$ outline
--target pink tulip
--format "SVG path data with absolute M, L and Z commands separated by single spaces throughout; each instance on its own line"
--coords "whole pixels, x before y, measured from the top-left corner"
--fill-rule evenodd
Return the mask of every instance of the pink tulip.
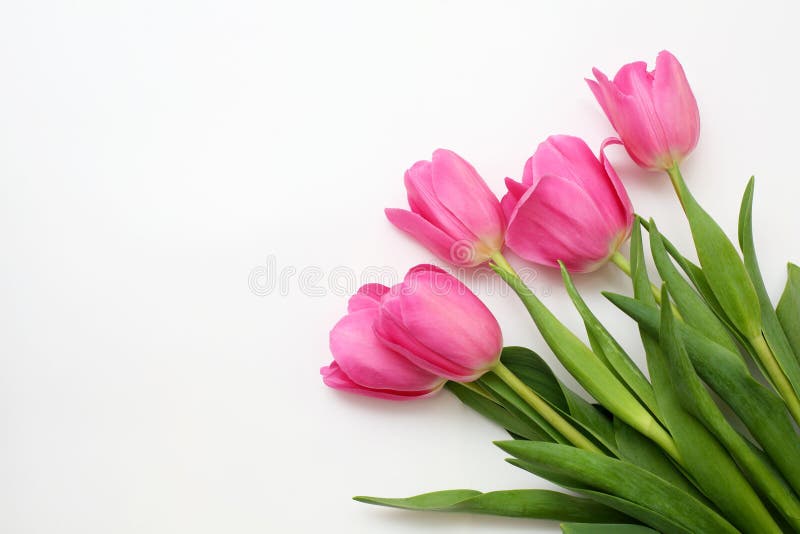
M 369 284 L 362 287 L 351 299 L 348 306 L 348 314 L 336 324 L 330 334 L 330 348 L 335 361 L 321 369 L 324 383 L 333 388 L 363 395 L 394 400 L 405 400 L 428 396 L 438 391 L 444 385 L 445 380 L 418 367 L 401 355 L 381 343 L 375 335 L 372 327 L 378 318 L 380 297 L 388 292 L 390 288 L 377 284 Z
M 444 261 L 461 266 L 475 266 L 487 261 L 492 253 L 501 250 L 503 243 L 504 220 L 498 200 L 472 165 L 450 150 L 438 149 L 433 154 L 432 161 L 419 161 L 406 171 L 404 179 L 411 211 L 399 209 L 386 209 L 385 213 L 390 222 L 416 239 Z
M 465 286 L 456 278 L 433 265 L 419 265 L 408 272 L 402 283 L 395 286 L 381 300 L 379 317 L 375 327 L 376 335 L 386 344 L 420 367 L 432 373 L 455 381 L 466 382 L 475 380 L 498 363 L 502 347 L 502 335 L 497 321 L 485 305 Z
M 622 66 L 612 82 L 596 68 L 592 71 L 597 81 L 586 80 L 605 113 L 622 140 L 629 154 L 638 165 L 647 169 L 664 170 L 679 164 L 695 147 L 698 141 L 700 124 L 698 107 L 681 65 L 671 53 L 663 50 L 657 57 L 655 69 L 649 73 L 645 62 L 635 62 Z
M 540 144 L 536 152 L 526 163 L 521 184 L 506 178 L 508 192 L 501 201 L 508 220 L 506 239 L 507 246 L 523 259 L 542 265 L 557 267 L 560 259 L 571 272 L 590 272 L 603 265 L 628 237 L 633 219 L 633 209 L 627 194 L 616 173 L 603 154 L 604 143 L 598 160 L 584 141 L 576 137 L 557 135 Z

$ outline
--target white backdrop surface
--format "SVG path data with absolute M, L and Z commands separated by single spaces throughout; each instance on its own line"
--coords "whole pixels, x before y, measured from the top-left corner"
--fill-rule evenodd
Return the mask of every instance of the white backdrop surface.
M 652 64 L 659 49 L 671 49 L 683 63 L 701 108 L 700 146 L 683 167 L 690 187 L 733 236 L 739 200 L 748 176 L 756 174 L 756 238 L 765 279 L 773 297 L 782 290 L 786 260 L 800 261 L 798 197 L 798 10 L 796 2 L 315 2 L 35 1 L 3 3 L 0 13 L 0 531 L 8 533 L 239 533 L 290 532 L 365 533 L 559 532 L 556 523 L 402 512 L 354 503 L 352 495 L 404 496 L 437 489 L 553 487 L 503 462 L 505 455 L 490 443 L 505 434 L 446 395 L 400 405 L 350 396 L 323 387 L 317 369 L 328 362 L 327 335 L 359 281 L 385 266 L 396 277 L 432 255 L 387 224 L 381 209 L 405 204 L 402 171 L 437 147 L 452 148 L 471 161 L 499 194 L 504 176 L 518 177 L 537 144 L 552 132 L 581 135 L 595 148 L 612 131 L 583 81 L 595 65 L 611 75 L 625 62 L 642 58 Z M 688 231 L 665 176 L 642 172 L 616 147 L 610 152 L 637 208 L 682 246 L 689 245 Z M 538 349 L 568 384 L 574 384 L 536 334 L 518 302 L 485 281 L 472 284 L 500 320 L 507 343 Z M 610 268 L 576 280 L 591 305 L 641 362 L 635 328 L 598 295 L 603 287 L 627 292 L 625 277 Z M 534 288 L 569 325 L 580 326 L 554 271 L 539 269 Z

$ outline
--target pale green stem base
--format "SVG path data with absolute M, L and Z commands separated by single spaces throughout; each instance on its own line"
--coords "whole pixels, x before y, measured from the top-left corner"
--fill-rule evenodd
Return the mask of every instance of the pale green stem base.
M 791 385 L 763 336 L 763 334 L 757 337 L 749 340 L 757 354 L 766 372 L 795 420 L 800 424 L 800 402 Z
M 604 454 L 602 450 L 576 429 L 544 400 L 524 383 L 506 367 L 501 362 L 492 371 L 530 406 L 571 443 L 577 447 L 589 451 Z

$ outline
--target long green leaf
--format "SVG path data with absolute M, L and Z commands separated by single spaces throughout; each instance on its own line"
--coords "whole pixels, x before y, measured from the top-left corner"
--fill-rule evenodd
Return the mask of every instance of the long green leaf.
M 563 263 L 560 263 L 562 278 L 568 293 L 575 307 L 583 319 L 587 332 L 597 345 L 612 369 L 622 380 L 632 393 L 636 395 L 653 414 L 658 414 L 658 408 L 652 387 L 643 373 L 630 357 L 591 311 L 579 293 Z
M 653 474 L 630 463 L 570 447 L 555 444 L 521 441 L 505 441 L 496 443 L 503 450 L 532 466 L 545 466 L 574 478 L 589 486 L 638 504 L 666 517 L 671 518 L 693 532 L 736 533 L 736 529 L 716 512 L 690 495 Z
M 563 534 L 657 534 L 657 531 L 645 526 L 628 524 L 603 524 L 581 523 L 563 523 L 561 527 Z
M 730 240 L 719 225 L 697 202 L 687 187 L 677 167 L 670 171 L 670 176 L 679 194 L 691 231 L 700 262 L 707 281 L 719 303 L 727 316 L 736 327 L 748 340 L 761 335 L 761 320 L 758 296 L 741 258 Z
M 755 288 L 758 297 L 762 321 L 763 335 L 782 370 L 792 387 L 796 397 L 800 392 L 800 364 L 785 334 L 768 295 L 759 267 L 756 255 L 752 227 L 752 217 L 754 185 L 754 178 L 750 178 L 742 200 L 739 219 L 739 241 L 743 254 L 745 266 Z
M 557 469 L 541 464 L 532 464 L 516 458 L 509 458 L 508 462 L 513 465 L 554 483 L 566 489 L 585 496 L 600 503 L 617 510 L 646 524 L 660 531 L 678 534 L 694 534 L 671 518 L 666 517 L 659 513 L 631 501 L 610 494 L 595 490 L 580 481 L 565 474 Z
M 670 306 L 661 306 L 660 337 L 663 353 L 667 358 L 664 362 L 667 376 L 661 377 L 669 382 L 668 389 L 670 412 L 674 410 L 680 413 L 670 413 L 664 408 L 669 428 L 673 434 L 686 466 L 703 491 L 719 508 L 728 520 L 745 532 L 770 532 L 780 534 L 781 530 L 726 450 L 691 413 L 684 410 L 681 397 L 697 393 L 690 387 L 693 371 L 680 337 L 676 332 L 675 321 Z M 662 290 L 662 302 L 670 302 L 666 285 Z
M 682 406 L 704 424 L 732 455 L 745 474 L 760 492 L 768 498 L 773 504 L 795 528 L 800 528 L 800 503 L 784 479 L 762 455 L 741 435 L 730 425 L 698 376 L 685 350 L 680 336 L 676 335 L 674 325 L 670 325 L 667 332 L 662 332 L 660 337 L 664 346 L 670 349 L 665 351 L 668 357 L 670 374 L 679 400 Z M 662 309 L 662 331 L 664 327 L 664 315 L 668 312 Z M 745 495 L 747 491 L 736 490 L 738 494 Z
M 531 440 L 544 441 L 554 441 L 547 433 L 533 421 L 527 418 L 520 418 L 501 405 L 478 394 L 461 384 L 454 382 L 448 382 L 446 387 L 458 397 L 463 403 L 488 419 L 498 424 L 512 434 Z
M 795 491 L 800 492 L 800 441 L 781 399 L 772 391 L 755 380 L 741 359 L 723 347 L 706 338 L 695 329 L 680 322 L 676 328 L 685 346 L 691 361 L 700 378 L 714 390 L 734 411 L 766 452 Z M 660 322 L 658 309 L 625 296 L 611 293 L 603 293 L 607 298 L 625 313 L 638 322 L 641 327 L 653 335 L 658 335 Z
M 765 530 L 774 532 L 770 516 L 729 455 L 712 434 L 692 415 L 684 409 L 665 352 L 677 350 L 676 344 L 667 342 L 674 338 L 672 309 L 671 305 L 662 305 L 660 326 L 661 344 L 653 333 L 639 328 L 655 393 L 663 416 L 678 448 L 681 464 L 688 472 L 697 486 L 724 512 L 726 517 L 740 527 L 744 526 L 748 528 L 764 525 Z M 631 270 L 635 297 L 646 304 L 653 305 L 654 299 L 651 293 L 641 247 L 636 246 Z M 670 295 L 662 288 L 661 303 L 670 303 Z M 658 234 L 655 226 L 651 224 L 651 237 Z
M 735 352 L 737 348 L 726 327 L 711 308 L 706 304 L 702 298 L 680 274 L 677 269 L 670 260 L 661 235 L 655 223 L 651 218 L 649 226 L 650 246 L 653 259 L 660 276 L 669 286 L 671 295 L 684 321 L 690 324 L 703 325 L 704 332 L 709 338 Z
M 794 354 L 800 362 L 800 267 L 790 262 L 787 267 L 787 282 L 776 310 L 780 323 L 785 334 L 792 347 Z
M 656 475 L 675 486 L 691 494 L 700 500 L 705 500 L 702 495 L 685 477 L 672 461 L 654 444 L 622 421 L 615 419 L 614 425 L 619 452 L 620 459 L 630 462 Z
M 419 511 L 460 512 L 512 517 L 600 523 L 629 523 L 635 521 L 626 515 L 592 500 L 547 490 L 522 489 L 482 493 L 474 490 L 450 490 L 428 493 L 407 498 L 383 498 L 363 496 L 354 497 L 354 500 L 369 504 Z

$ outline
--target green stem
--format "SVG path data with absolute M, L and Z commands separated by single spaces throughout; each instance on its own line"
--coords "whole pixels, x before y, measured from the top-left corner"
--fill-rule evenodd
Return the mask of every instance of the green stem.
M 791 385 L 762 334 L 749 340 L 770 379 L 780 394 L 794 419 L 800 424 L 800 402 Z
M 542 417 L 576 447 L 589 451 L 603 454 L 605 453 L 574 427 L 545 401 L 500 362 L 492 371 Z
M 631 277 L 631 266 L 628 260 L 617 250 L 609 259 L 615 265 L 624 273 L 629 277 Z M 652 293 L 656 301 L 660 305 L 661 303 L 661 290 L 651 282 L 650 284 Z
M 679 168 L 676 163 L 674 166 L 666 170 L 678 198 L 683 206 L 683 193 L 685 185 L 682 175 Z

